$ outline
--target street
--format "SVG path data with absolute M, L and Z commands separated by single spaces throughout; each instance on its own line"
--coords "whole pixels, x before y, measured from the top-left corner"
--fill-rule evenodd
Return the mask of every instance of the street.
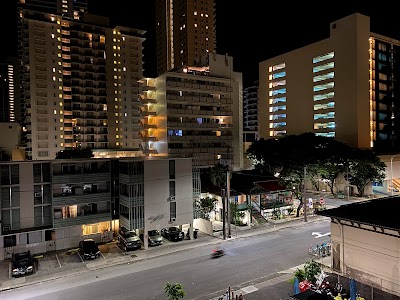
M 270 295 L 267 299 L 285 299 L 292 291 L 292 287 L 288 281 L 296 267 L 311 259 L 308 254 L 308 245 L 318 242 L 329 242 L 329 220 L 325 219 L 317 221 L 296 224 L 292 227 L 283 228 L 276 231 L 249 237 L 242 237 L 220 242 L 226 251 L 226 255 L 216 259 L 210 259 L 210 255 L 213 245 L 209 245 L 142 261 L 136 263 L 87 272 L 74 276 L 2 292 L 1 299 L 83 299 L 166 299 L 163 289 L 166 282 L 181 283 L 187 293 L 185 299 L 212 299 L 224 294 L 226 289 L 230 286 L 233 290 L 244 289 L 250 291 L 245 296 L 245 300 L 260 299 L 265 299 L 266 295 Z M 321 237 L 316 236 L 313 232 L 319 232 Z

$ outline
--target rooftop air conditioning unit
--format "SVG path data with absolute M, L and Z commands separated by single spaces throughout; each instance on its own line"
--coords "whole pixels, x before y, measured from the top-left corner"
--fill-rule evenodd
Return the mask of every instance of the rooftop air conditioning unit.
M 176 220 L 176 218 L 171 218 L 170 220 L 171 222 L 175 222 Z
M 41 197 L 42 195 L 42 193 L 40 192 L 35 192 L 34 195 L 36 197 Z
M 170 201 L 175 201 L 176 200 L 175 196 L 171 196 L 167 199 Z

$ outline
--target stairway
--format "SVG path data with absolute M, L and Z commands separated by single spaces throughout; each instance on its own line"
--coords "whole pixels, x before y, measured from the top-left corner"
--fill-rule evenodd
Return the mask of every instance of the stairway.
M 252 202 L 252 212 L 251 210 L 252 217 L 252 221 L 258 225 L 261 225 L 267 223 L 267 219 L 262 216 L 260 212 L 261 210 L 258 204 L 254 202 Z

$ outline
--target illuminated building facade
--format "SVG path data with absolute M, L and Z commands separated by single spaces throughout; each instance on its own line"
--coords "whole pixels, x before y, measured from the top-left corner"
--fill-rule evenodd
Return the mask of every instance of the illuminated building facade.
M 213 53 L 216 49 L 215 7 L 214 0 L 204 0 L 200 1 L 194 0 L 160 0 L 156 2 L 156 42 L 157 70 L 157 77 L 165 72 L 184 65 L 194 65 L 197 60 L 207 53 Z
M 142 80 L 143 92 L 141 99 L 143 106 L 141 126 L 142 148 L 145 155 L 158 156 L 175 156 L 193 157 L 197 159 L 199 167 L 211 167 L 220 162 L 230 164 L 233 170 L 241 170 L 243 166 L 243 130 L 242 111 L 243 107 L 242 90 L 242 73 L 233 72 L 232 65 L 232 57 L 214 54 L 206 54 L 196 66 L 185 66 L 169 71 L 154 79 L 146 78 Z
M 22 136 L 28 159 L 53 159 L 58 151 L 79 147 L 95 149 L 122 149 L 140 152 L 139 123 L 140 118 L 138 97 L 140 93 L 138 81 L 143 77 L 142 60 L 142 46 L 144 31 L 119 26 L 110 27 L 108 18 L 86 14 L 79 18 L 28 10 L 19 11 L 19 52 L 21 79 L 21 103 L 23 136 Z M 70 5 L 73 1 L 67 1 Z
M 399 78 L 400 42 L 399 41 L 370 32 L 370 18 L 357 13 L 334 22 L 330 23 L 330 37 L 323 40 L 267 60 L 259 63 L 259 130 L 261 138 L 274 138 L 286 135 L 313 132 L 317 135 L 332 137 L 353 147 L 374 149 L 378 152 L 389 152 L 400 149 L 400 111 L 396 101 L 400 96 L 400 86 L 395 79 Z

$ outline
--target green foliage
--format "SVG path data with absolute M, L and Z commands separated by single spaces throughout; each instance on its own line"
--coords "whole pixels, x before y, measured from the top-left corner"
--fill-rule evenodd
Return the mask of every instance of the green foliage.
M 89 148 L 73 148 L 75 149 L 68 150 L 64 150 L 57 152 L 56 157 L 56 159 L 71 159 L 88 158 L 92 158 L 94 155 L 91 149 Z
M 374 181 L 378 182 L 382 182 L 385 177 L 385 173 L 384 173 L 386 165 L 370 150 L 360 150 L 358 149 L 354 151 L 353 156 L 351 163 L 350 172 L 351 177 L 350 182 L 351 184 L 356 186 L 358 190 L 360 196 L 364 196 L 364 190 L 366 186 Z
M 300 282 L 306 279 L 305 272 L 305 270 L 303 269 L 298 269 L 298 267 L 294 273 L 294 277 L 297 277 L 299 281 Z
M 238 209 L 238 204 L 235 202 L 230 202 L 230 204 L 231 220 L 232 224 L 241 223 L 242 220 L 245 216 L 245 212 L 241 210 Z
M 207 198 L 201 198 L 198 202 L 199 207 L 201 208 L 201 212 L 204 214 L 204 218 L 207 220 L 211 219 L 210 218 L 210 213 L 215 210 L 217 199 L 209 197 L 205 197 Z
M 177 300 L 182 299 L 185 297 L 186 293 L 183 289 L 183 287 L 181 284 L 177 283 L 170 283 L 168 281 L 164 287 L 164 291 L 166 294 L 168 298 L 168 300 Z
M 363 195 L 365 187 L 373 181 L 383 181 L 385 165 L 371 150 L 362 150 L 354 149 L 345 144 L 328 137 L 317 136 L 313 133 L 309 132 L 304 134 L 283 136 L 278 139 L 260 139 L 252 143 L 248 150 L 248 157 L 253 160 L 253 164 L 256 168 L 263 169 L 273 174 L 279 174 L 280 183 L 284 185 L 293 192 L 295 196 L 300 202 L 296 215 L 299 216 L 300 210 L 303 206 L 304 181 L 311 181 L 315 189 L 319 191 L 319 184 L 322 179 L 328 184 L 332 194 L 335 181 L 339 175 L 348 173 L 352 177 L 351 184 L 357 186 L 361 196 Z
M 313 260 L 306 262 L 304 266 L 304 271 L 305 279 L 313 283 L 316 283 L 316 279 L 315 275 L 318 275 L 321 271 L 321 267 L 319 263 Z

